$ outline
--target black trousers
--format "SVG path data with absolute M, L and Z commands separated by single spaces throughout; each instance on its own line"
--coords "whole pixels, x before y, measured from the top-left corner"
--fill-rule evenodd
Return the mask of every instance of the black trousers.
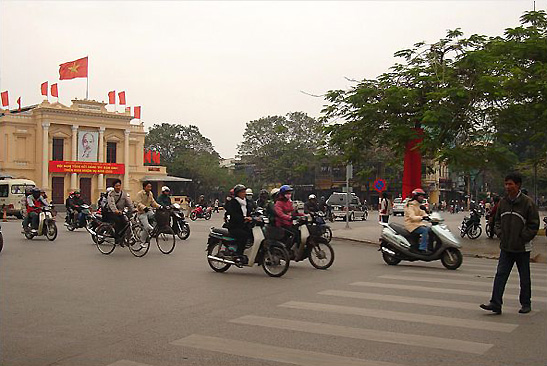
M 120 234 L 126 225 L 126 221 L 124 216 L 122 215 L 116 215 L 115 213 L 109 212 L 108 212 L 106 216 L 106 221 L 113 224 L 114 225 L 115 233 L 115 238 L 118 239 L 120 238 Z
M 494 282 L 491 303 L 501 308 L 503 303 L 502 299 L 506 284 L 514 264 L 515 262 L 519 271 L 520 285 L 520 291 L 519 300 L 522 306 L 531 306 L 531 287 L 530 264 L 530 252 L 524 252 L 514 253 L 501 250 Z
M 249 229 L 239 228 L 230 228 L 229 231 L 231 236 L 235 238 L 237 243 L 237 249 L 236 253 L 240 255 L 243 255 L 247 242 L 252 238 L 252 233 Z

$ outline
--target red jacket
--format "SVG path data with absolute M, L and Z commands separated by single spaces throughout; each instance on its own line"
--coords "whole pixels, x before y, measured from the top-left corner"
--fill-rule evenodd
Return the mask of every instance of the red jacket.
M 293 204 L 291 200 L 280 199 L 276 201 L 274 208 L 275 218 L 275 227 L 292 227 L 292 216 L 294 215 L 299 216 L 303 215 L 294 211 Z

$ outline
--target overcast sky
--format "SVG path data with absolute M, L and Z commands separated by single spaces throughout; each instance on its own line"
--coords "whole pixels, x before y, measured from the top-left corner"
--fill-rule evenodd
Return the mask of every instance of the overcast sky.
M 12 1 L 0 0 L 0 90 L 9 90 L 11 107 L 16 109 L 16 98 L 21 95 L 24 106 L 41 102 L 40 85 L 43 81 L 58 82 L 58 64 L 89 56 L 89 99 L 107 101 L 108 90 L 126 91 L 128 106 L 142 105 L 142 120 L 146 126 L 164 122 L 197 125 L 204 136 L 209 137 L 222 157 L 233 157 L 240 142 L 247 122 L 269 115 L 283 115 L 289 112 L 302 111 L 317 118 L 325 101 L 301 93 L 322 94 L 331 89 L 347 88 L 352 85 L 345 78 L 356 79 L 373 78 L 386 71 L 395 61 L 392 54 L 419 41 L 433 42 L 446 35 L 446 30 L 460 27 L 465 34 L 501 35 L 505 28 L 517 26 L 522 13 L 533 8 L 533 0 L 493 1 L 355 1 L 345 2 L 309 1 L 296 2 L 176 1 L 85 1 Z M 71 98 L 85 98 L 86 79 L 59 81 L 60 102 L 69 106 Z M 546 9 L 547 0 L 536 1 L 536 9 Z

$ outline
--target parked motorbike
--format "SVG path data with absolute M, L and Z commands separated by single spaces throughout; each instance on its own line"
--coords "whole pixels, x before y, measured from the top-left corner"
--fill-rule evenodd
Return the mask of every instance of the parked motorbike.
M 471 239 L 477 239 L 482 234 L 481 219 L 481 213 L 474 208 L 471 212 L 470 217 L 464 217 L 463 221 L 459 227 L 460 231 L 460 235 L 462 238 L 466 235 Z
M 201 206 L 198 206 L 192 210 L 190 214 L 190 218 L 193 222 L 194 221 L 199 218 L 205 218 L 203 219 L 208 220 L 211 218 L 212 214 L 212 208 L 210 207 L 205 208 Z
M 394 223 L 387 223 L 379 222 L 383 227 L 380 240 L 380 251 L 385 262 L 389 265 L 396 265 L 402 261 L 415 261 L 419 260 L 428 262 L 440 259 L 444 267 L 448 269 L 454 270 L 460 267 L 463 261 L 463 257 L 460 250 L 461 246 L 458 239 L 452 234 L 442 218 L 437 212 L 430 215 L 431 228 L 429 238 L 429 246 L 431 253 L 427 254 L 418 252 L 419 242 L 419 235 L 412 234 L 401 225 Z
M 308 259 L 313 267 L 320 269 L 327 269 L 332 266 L 335 258 L 333 249 L 328 240 L 323 237 L 324 233 L 324 219 L 317 215 L 307 215 L 296 218 L 294 227 L 298 229 L 296 237 L 290 232 L 284 229 L 271 226 L 268 227 L 267 236 L 269 239 L 282 241 L 289 252 L 291 260 L 300 261 Z
M 261 265 L 266 274 L 272 277 L 281 277 L 286 273 L 289 267 L 290 259 L 289 254 L 283 244 L 279 242 L 265 238 L 265 227 L 264 220 L 260 217 L 254 217 L 251 223 L 253 237 L 252 241 L 247 244 L 244 254 L 249 261 L 246 262 L 236 254 L 237 248 L 234 238 L 230 236 L 228 229 L 211 227 L 207 245 L 207 259 L 210 267 L 217 272 L 225 272 L 233 265 L 239 268 L 248 267 L 252 267 L 256 264 Z
M 24 232 L 24 236 L 28 239 L 32 239 L 36 236 L 40 236 L 44 235 L 50 241 L 55 240 L 58 232 L 53 213 L 54 207 L 52 206 L 45 206 L 41 207 L 41 211 L 39 214 L 39 222 L 38 229 L 34 230 L 30 229 L 30 222 L 29 227 L 25 228 Z
M 175 203 L 170 207 L 171 215 L 171 226 L 175 234 L 182 240 L 186 240 L 190 235 L 190 225 L 186 222 L 184 214 L 180 207 L 179 203 Z
M 71 213 L 67 212 L 64 225 L 67 229 L 69 231 L 74 231 L 74 230 L 79 228 L 86 227 L 91 215 L 90 210 L 90 206 L 86 204 L 84 204 L 80 206 L 81 211 L 77 213 L 75 219 L 75 215 Z M 85 219 L 84 224 L 81 224 L 78 218 L 80 214 L 80 212 L 85 216 Z

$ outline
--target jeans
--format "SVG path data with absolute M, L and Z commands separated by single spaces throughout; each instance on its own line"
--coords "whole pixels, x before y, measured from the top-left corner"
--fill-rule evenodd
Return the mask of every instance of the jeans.
M 389 221 L 389 215 L 380 215 L 380 222 L 384 223 L 388 223 Z
M 148 211 L 141 214 L 139 214 L 138 218 L 143 227 L 143 231 L 141 234 L 141 241 L 146 241 L 146 240 L 150 234 L 150 233 L 153 229 L 152 225 L 150 223 L 154 218 L 154 214 L 152 211 Z
M 39 225 L 39 214 L 35 212 L 30 212 L 28 215 L 29 220 L 31 224 L 32 229 L 37 230 Z
M 427 250 L 428 246 L 428 240 L 429 228 L 426 226 L 421 226 L 417 228 L 411 233 L 415 234 L 419 234 L 421 237 L 420 239 L 419 250 Z
M 494 282 L 492 296 L 490 302 L 497 307 L 501 308 L 503 302 L 502 299 L 506 284 L 512 270 L 514 262 L 516 263 L 518 268 L 520 283 L 520 290 L 519 301 L 522 306 L 531 306 L 531 288 L 530 265 L 530 252 L 524 252 L 514 253 L 501 250 Z

